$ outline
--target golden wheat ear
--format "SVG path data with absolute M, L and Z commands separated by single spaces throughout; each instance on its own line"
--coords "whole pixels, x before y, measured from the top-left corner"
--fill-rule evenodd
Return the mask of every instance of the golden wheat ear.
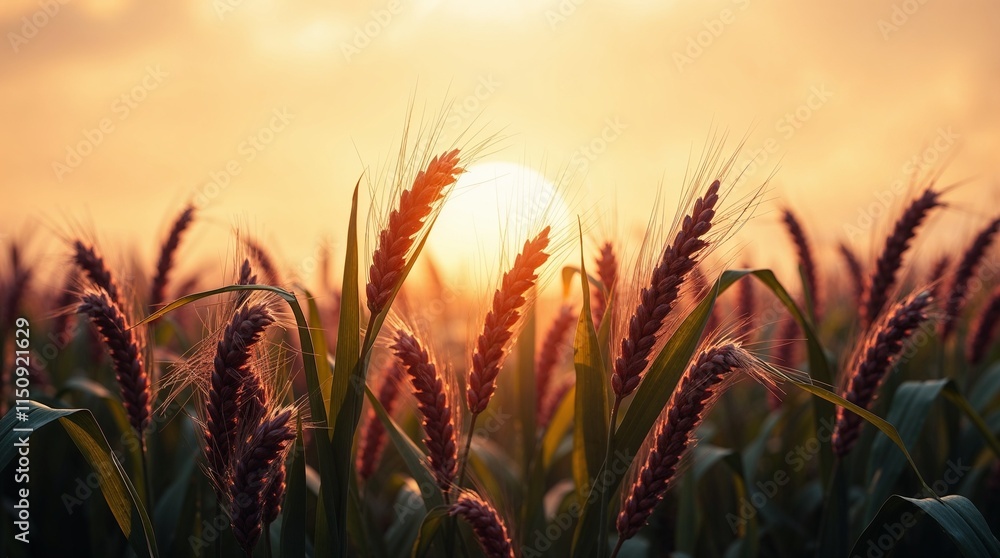
M 455 149 L 432 159 L 425 169 L 419 172 L 410 187 L 400 193 L 397 206 L 389 215 L 385 226 L 378 235 L 378 245 L 373 253 L 366 286 L 367 306 L 373 316 L 382 312 L 402 280 L 408 257 L 417 237 L 425 227 L 428 219 L 464 170 L 459 165 L 459 150 Z

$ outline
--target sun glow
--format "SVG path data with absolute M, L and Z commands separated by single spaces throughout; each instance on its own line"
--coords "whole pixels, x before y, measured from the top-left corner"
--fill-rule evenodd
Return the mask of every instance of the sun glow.
M 477 276 L 485 269 L 495 270 L 500 254 L 515 254 L 525 239 L 523 232 L 540 228 L 543 221 L 557 230 L 569 225 L 572 217 L 563 197 L 552 182 L 541 174 L 520 164 L 507 162 L 488 162 L 471 166 L 460 178 L 452 194 L 445 204 L 428 241 L 428 248 L 435 262 L 441 266 L 441 271 L 458 280 Z

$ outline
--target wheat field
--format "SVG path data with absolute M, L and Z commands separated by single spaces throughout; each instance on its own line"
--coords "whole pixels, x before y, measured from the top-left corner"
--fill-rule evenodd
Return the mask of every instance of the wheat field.
M 545 207 L 503 232 L 512 248 L 487 275 L 479 301 L 456 298 L 423 247 L 484 144 L 438 145 L 431 141 L 416 153 L 399 153 L 398 173 L 355 192 L 339 251 L 329 247 L 320 269 L 307 278 L 290 272 L 280 251 L 236 224 L 229 259 L 217 269 L 186 263 L 194 230 L 205 225 L 194 204 L 177 208 L 150 262 L 137 257 L 118 264 L 108 255 L 127 247 L 98 243 L 99 232 L 66 229 L 42 252 L 33 238 L 8 241 L 3 278 L 3 418 L 0 424 L 4 556 L 888 556 L 1000 556 L 1000 447 L 997 420 L 1000 415 L 1000 292 L 993 264 L 1000 216 L 987 221 L 933 262 L 911 246 L 923 236 L 936 234 L 931 217 L 947 210 L 955 185 L 942 180 L 943 168 L 915 178 L 911 192 L 871 230 L 870 253 L 846 242 L 827 247 L 837 258 L 819 257 L 814 223 L 761 184 L 740 183 L 742 169 L 718 147 L 707 151 L 680 185 L 679 201 L 656 200 L 642 235 L 608 232 L 589 209 L 566 221 Z M 751 220 L 771 220 L 784 231 L 765 248 L 793 264 L 779 273 L 757 265 L 740 229 Z M 59 287 L 47 289 L 45 258 L 58 258 Z M 389 200 L 359 215 L 359 196 Z

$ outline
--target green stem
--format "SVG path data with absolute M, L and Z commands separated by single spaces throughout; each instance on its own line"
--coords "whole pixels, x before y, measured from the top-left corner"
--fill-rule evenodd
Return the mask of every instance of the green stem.
M 272 545 L 270 532 L 269 525 L 265 525 L 263 529 L 263 534 L 265 550 L 265 558 L 272 558 Z
M 146 444 L 143 436 L 140 433 L 140 445 L 141 461 L 146 493 L 146 504 L 147 512 L 151 517 L 154 512 L 153 484 L 150 475 L 150 467 L 148 463 L 148 453 Z
M 460 467 L 456 485 L 459 489 L 464 482 L 467 463 L 471 454 L 471 446 L 476 423 L 479 413 L 474 413 L 472 416 L 468 432 L 469 432 L 460 462 Z
M 610 495 L 609 490 L 605 489 L 600 495 L 599 519 L 600 523 L 600 528 L 598 534 L 598 556 L 603 558 L 607 553 L 608 539 L 607 518 Z M 617 418 L 621 402 L 621 397 L 616 397 L 612 410 L 610 419 L 604 463 L 598 476 L 608 467 L 611 459 L 614 436 L 616 429 Z
M 616 558 L 622 546 L 626 539 L 623 537 L 619 537 L 617 542 L 611 555 L 611 558 Z

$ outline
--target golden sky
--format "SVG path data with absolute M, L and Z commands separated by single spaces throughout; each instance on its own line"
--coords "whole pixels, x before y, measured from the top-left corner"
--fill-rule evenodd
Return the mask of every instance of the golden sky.
M 761 152 L 746 178 L 758 184 L 775 170 L 770 196 L 807 216 L 813 234 L 827 252 L 883 204 L 895 208 L 902 202 L 893 189 L 922 157 L 935 165 L 950 157 L 946 180 L 972 179 L 947 197 L 954 205 L 937 225 L 964 238 L 996 209 L 1000 121 L 1000 3 L 988 0 L 852 0 L 848 2 L 513 0 L 507 2 L 410 0 L 348 2 L 252 0 L 137 2 L 125 0 L 4 0 L 0 5 L 0 24 L 5 38 L 0 53 L 0 109 L 5 133 L 0 138 L 4 201 L 0 208 L 0 233 L 23 235 L 37 218 L 52 227 L 71 219 L 93 224 L 103 239 L 149 251 L 184 201 L 202 194 L 206 202 L 195 238 L 204 259 L 219 260 L 229 248 L 224 239 L 234 221 L 242 222 L 280 250 L 289 267 L 313 254 L 321 237 L 343 238 L 351 189 L 366 166 L 377 167 L 393 154 L 410 101 L 432 117 L 447 100 L 454 103 L 443 124 L 446 140 L 471 124 L 503 138 L 488 160 L 523 162 L 554 180 L 559 169 L 570 168 L 584 175 L 575 198 L 616 201 L 623 229 L 646 222 L 652 196 L 660 184 L 672 200 L 688 165 L 714 131 L 728 131 L 733 144 L 746 135 L 743 166 Z M 773 210 L 744 231 L 747 241 L 782 235 Z M 765 266 L 780 258 L 758 242 L 749 249 Z M 220 175 L 229 182 L 216 193 L 206 185 Z M 863 251 L 872 244 L 864 234 L 853 241 Z

